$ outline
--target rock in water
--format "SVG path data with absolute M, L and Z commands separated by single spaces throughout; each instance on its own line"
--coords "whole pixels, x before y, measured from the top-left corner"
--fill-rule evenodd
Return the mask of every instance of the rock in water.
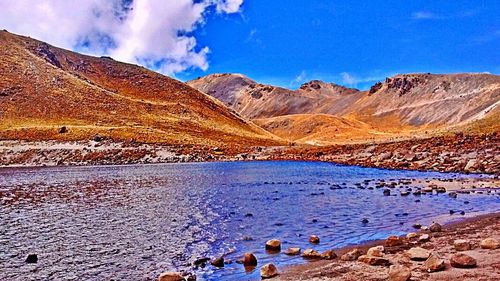
M 383 194 L 385 196 L 390 196 L 391 192 L 389 189 L 384 189 Z
M 321 254 L 318 252 L 312 249 L 306 249 L 302 255 L 302 257 L 306 258 L 307 259 L 319 259 L 321 258 Z
M 37 263 L 38 259 L 37 255 L 35 254 L 29 254 L 26 259 L 25 262 L 28 263 Z
M 411 272 L 410 268 L 407 267 L 402 265 L 391 265 L 389 271 L 389 281 L 408 281 L 411 277 Z
M 185 280 L 181 273 L 177 272 L 167 272 L 163 273 L 159 276 L 158 281 L 183 281 Z
M 265 245 L 266 250 L 276 251 L 280 251 L 281 249 L 281 244 L 280 240 L 276 239 L 272 239 L 272 240 L 267 241 Z
M 428 272 L 434 272 L 442 270 L 444 270 L 445 266 L 445 261 L 441 259 L 437 256 L 435 254 L 431 254 L 427 260 L 425 261 L 424 265 Z
M 378 257 L 382 257 L 384 254 L 385 248 L 382 246 L 375 246 L 377 247 L 372 247 L 368 249 L 367 255 L 369 256 Z
M 500 248 L 500 243 L 497 239 L 493 238 L 486 238 L 480 242 L 480 247 L 484 249 L 490 249 L 492 250 Z
M 472 268 L 477 266 L 477 263 L 475 259 L 465 254 L 461 253 L 457 253 L 451 257 L 450 262 L 451 266 L 458 268 Z
M 350 251 L 341 256 L 341 258 L 340 259 L 344 261 L 354 261 L 358 259 L 362 254 L 360 250 L 358 249 L 354 249 Z
M 224 267 L 224 258 L 222 257 L 220 257 L 215 259 L 210 262 L 211 264 L 212 265 L 216 267 Z
M 270 278 L 271 278 L 278 275 L 278 273 L 277 269 L 275 265 L 271 263 L 270 263 L 261 267 L 260 272 L 260 274 L 263 279 Z
M 422 261 L 428 259 L 430 255 L 430 251 L 420 247 L 416 247 L 409 249 L 407 252 L 410 257 L 411 260 L 420 261 Z
M 442 226 L 438 223 L 434 223 L 429 226 L 429 230 L 432 232 L 441 232 L 442 230 Z
M 390 264 L 389 260 L 381 257 L 377 257 L 365 255 L 363 255 L 358 258 L 358 261 L 371 265 L 376 266 L 386 266 L 390 265 Z
M 327 260 L 331 260 L 336 258 L 337 257 L 336 253 L 332 250 L 328 250 L 326 251 L 321 254 L 321 258 Z
M 301 248 L 295 247 L 291 247 L 293 248 L 287 248 L 289 249 L 285 250 L 284 254 L 292 256 L 295 255 L 299 255 L 301 251 Z
M 319 244 L 320 240 L 318 236 L 314 235 L 311 235 L 309 238 L 309 242 L 313 244 Z
M 466 251 L 471 249 L 471 245 L 469 241 L 460 239 L 454 241 L 454 246 L 455 250 L 460 251 Z
M 245 266 L 256 266 L 257 264 L 257 260 L 254 254 L 252 253 L 245 253 L 243 257 L 242 262 L 244 265 Z

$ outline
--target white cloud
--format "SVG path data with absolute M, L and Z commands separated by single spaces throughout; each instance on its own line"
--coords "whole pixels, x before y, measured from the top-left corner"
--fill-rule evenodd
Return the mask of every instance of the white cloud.
M 413 19 L 433 19 L 440 18 L 439 16 L 431 12 L 425 11 L 419 11 L 412 14 L 412 16 Z
M 109 55 L 118 60 L 140 64 L 167 74 L 174 74 L 193 67 L 205 70 L 208 66 L 207 56 L 210 48 L 197 46 L 196 38 L 191 34 L 194 30 L 205 22 L 208 9 L 213 6 L 218 13 L 236 13 L 240 11 L 243 0 L 205 0 L 201 1 L 187 0 L 172 0 L 168 1 L 140 0 L 129 1 L 121 0 L 87 0 L 83 1 L 69 0 L 17 0 L 15 1 L 0 1 L 0 9 L 2 13 L 0 20 L 0 27 L 19 34 L 28 35 L 63 48 L 71 49 L 95 55 Z
M 290 82 L 290 86 L 294 86 L 302 84 L 306 81 L 307 77 L 307 74 L 305 70 L 302 70 L 300 74 L 299 74 Z
M 350 85 L 348 86 L 356 85 L 358 83 L 358 79 L 353 76 L 350 74 L 346 72 L 343 72 L 340 74 L 342 79 L 342 83 L 345 85 Z

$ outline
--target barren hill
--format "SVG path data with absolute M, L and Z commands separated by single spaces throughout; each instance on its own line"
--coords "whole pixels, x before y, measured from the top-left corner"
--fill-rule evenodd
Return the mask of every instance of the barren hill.
M 277 138 L 250 122 L 244 120 L 233 113 L 220 102 L 178 81 L 135 65 L 121 63 L 105 57 L 100 58 L 83 55 L 54 47 L 42 42 L 26 37 L 19 36 L 0 30 L 0 118 L 0 139 L 43 140 L 49 139 L 60 140 L 79 140 L 92 138 L 96 135 L 121 140 L 133 139 L 144 142 L 158 142 L 168 144 L 214 145 L 225 143 L 248 145 L 277 143 Z
M 439 134 L 452 130 L 466 130 L 473 127 L 476 131 L 499 131 L 500 123 L 497 119 L 500 101 L 500 76 L 485 74 L 454 74 L 448 75 L 414 74 L 398 75 L 376 84 L 368 91 L 361 91 L 315 80 L 304 84 L 298 90 L 294 91 L 268 85 L 259 84 L 244 76 L 231 74 L 214 74 L 188 82 L 192 86 L 217 98 L 243 115 L 253 120 L 264 128 L 283 138 L 300 142 L 313 143 L 340 143 L 391 139 L 418 135 Z

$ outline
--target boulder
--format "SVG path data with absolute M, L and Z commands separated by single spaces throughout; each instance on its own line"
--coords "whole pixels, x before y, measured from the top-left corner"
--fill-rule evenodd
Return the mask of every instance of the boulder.
M 360 250 L 358 249 L 354 249 L 350 251 L 341 256 L 341 258 L 340 259 L 344 261 L 354 261 L 358 259 L 362 254 Z
M 274 277 L 278 275 L 278 271 L 275 265 L 271 263 L 270 263 L 261 267 L 260 272 L 261 278 L 264 279 L 270 278 Z
M 461 239 L 457 240 L 455 240 L 453 244 L 454 244 L 454 246 L 455 250 L 460 251 L 466 251 L 471 249 L 471 243 L 469 241 Z
M 410 268 L 407 267 L 402 265 L 391 265 L 389 269 L 389 281 L 408 281 L 411 277 L 411 272 Z
M 433 223 L 429 226 L 429 230 L 432 232 L 441 232 L 442 230 L 442 226 L 438 223 Z
M 319 244 L 320 240 L 318 236 L 314 235 L 311 235 L 309 238 L 309 242 L 313 244 Z
M 440 271 L 445 269 L 445 261 L 434 254 L 431 254 L 427 260 L 425 261 L 424 266 L 428 272 L 433 272 Z
M 164 272 L 159 276 L 158 281 L 183 281 L 185 280 L 181 273 L 177 272 Z
M 493 238 L 486 238 L 480 242 L 480 247 L 484 249 L 488 249 L 492 250 L 500 248 L 500 243 L 497 239 Z
M 418 261 L 422 261 L 428 259 L 430 255 L 430 251 L 420 247 L 416 247 L 409 249 L 407 252 L 411 260 Z
M 29 254 L 26 259 L 25 262 L 28 263 L 37 263 L 38 259 L 37 255 L 35 254 Z
M 299 255 L 301 251 L 301 248 L 296 247 L 292 247 L 285 250 L 284 254 L 292 256 L 295 255 Z
M 385 243 L 387 247 L 390 247 L 399 246 L 403 244 L 403 242 L 400 237 L 396 236 L 390 236 L 390 237 L 386 239 Z
M 383 246 L 376 246 L 368 249 L 367 254 L 368 256 L 381 257 L 385 254 L 384 253 L 385 250 Z
M 224 267 L 225 262 L 223 257 L 219 257 L 219 258 L 214 259 L 210 262 L 211 264 L 212 265 L 216 267 Z
M 390 265 L 390 263 L 388 259 L 381 257 L 370 256 L 366 255 L 363 255 L 358 258 L 358 261 L 371 265 L 376 266 L 386 266 Z
M 254 254 L 252 253 L 245 253 L 243 257 L 242 262 L 245 266 L 256 266 L 257 264 L 257 260 Z
M 303 258 L 310 259 L 321 259 L 322 257 L 320 253 L 312 249 L 305 249 L 302 255 Z
M 336 258 L 337 257 L 336 253 L 332 250 L 328 250 L 326 251 L 321 254 L 321 258 L 327 260 L 331 260 Z
M 280 240 L 276 239 L 271 239 L 266 242 L 265 247 L 266 250 L 276 251 L 280 251 L 281 249 L 281 244 Z
M 458 268 L 472 268 L 477 266 L 477 263 L 475 259 L 470 256 L 467 255 L 462 253 L 457 253 L 450 258 L 450 262 L 451 266 Z

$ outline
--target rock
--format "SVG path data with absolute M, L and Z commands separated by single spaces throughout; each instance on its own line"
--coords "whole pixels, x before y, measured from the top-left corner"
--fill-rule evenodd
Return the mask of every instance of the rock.
M 419 237 L 418 241 L 419 239 L 419 242 L 426 242 L 430 240 L 430 238 L 429 234 L 423 234 Z
M 442 226 L 438 223 L 433 223 L 429 226 L 429 230 L 432 232 L 441 232 L 442 230 Z
M 406 236 L 406 238 L 410 240 L 412 239 L 416 239 L 418 236 L 418 234 L 416 233 L 408 233 Z
M 26 259 L 25 262 L 28 263 L 37 263 L 38 259 L 37 255 L 35 254 L 29 254 Z
M 181 273 L 177 272 L 164 272 L 159 276 L 158 281 L 183 281 L 185 280 Z
M 403 244 L 403 241 L 399 238 L 401 237 L 395 236 L 390 236 L 385 242 L 386 246 L 391 247 L 398 246 Z
M 452 198 L 457 198 L 457 196 L 458 196 L 456 192 L 451 192 L 447 195 Z
M 318 259 L 322 258 L 320 253 L 312 249 L 305 249 L 302 255 L 303 258 L 310 259 Z
M 475 259 L 465 254 L 461 253 L 457 253 L 450 258 L 450 262 L 451 266 L 458 268 L 472 268 L 477 266 L 477 263 Z
M 389 269 L 389 281 L 408 281 L 411 277 L 411 272 L 410 268 L 407 267 L 402 265 L 391 265 Z
M 252 253 L 245 253 L 243 257 L 242 262 L 245 266 L 256 266 L 257 264 L 257 260 L 254 254 Z
M 370 221 L 366 218 L 365 217 L 362 221 L 363 224 L 368 224 L 369 222 Z
M 268 241 L 267 241 L 265 245 L 265 248 L 266 250 L 279 251 L 281 250 L 281 244 L 280 240 L 276 239 L 272 239 Z
M 468 161 L 464 169 L 465 171 L 470 172 L 474 170 L 474 169 L 477 165 L 477 161 L 476 159 L 472 159 Z
M 493 238 L 486 238 L 480 242 L 480 247 L 484 249 L 488 249 L 492 250 L 500 248 L 500 243 L 497 239 Z
M 327 260 L 331 260 L 336 258 L 337 257 L 336 253 L 332 250 L 328 250 L 326 251 L 321 254 L 321 258 Z
M 301 251 L 301 248 L 295 247 L 291 247 L 293 248 L 287 248 L 289 249 L 285 250 L 284 254 L 292 256 L 295 255 L 299 255 Z
M 63 134 L 68 132 L 67 127 L 64 126 L 60 128 L 59 131 L 60 134 Z
M 400 191 L 400 196 L 406 196 L 410 195 L 410 191 L 406 190 L 402 191 Z
M 385 196 L 390 196 L 391 192 L 389 189 L 384 189 L 383 194 Z
M 343 255 L 342 255 L 340 259 L 344 261 L 354 261 L 358 259 L 362 254 L 360 250 L 356 248 L 348 252 Z
M 262 279 L 265 279 L 274 277 L 278 275 L 278 271 L 275 265 L 271 263 L 270 263 L 261 267 L 260 272 Z
M 365 255 L 363 255 L 358 258 L 358 261 L 371 265 L 376 266 L 386 266 L 390 265 L 390 264 L 389 260 L 381 257 L 377 257 Z
M 454 241 L 454 246 L 455 250 L 460 251 L 466 251 L 471 249 L 471 245 L 469 241 L 461 239 Z
M 421 229 L 422 225 L 417 223 L 413 225 L 413 228 L 417 229 Z
M 381 257 L 385 254 L 384 253 L 385 250 L 383 246 L 376 246 L 368 249 L 367 254 L 368 256 Z
M 442 270 L 444 270 L 445 266 L 445 261 L 441 259 L 434 254 L 431 254 L 427 260 L 425 261 L 424 266 L 428 272 L 434 272 Z
M 428 259 L 430 255 L 430 251 L 420 247 L 416 247 L 409 249 L 407 252 L 411 260 L 418 261 L 422 261 Z
M 382 161 L 390 159 L 393 155 L 392 156 L 392 152 L 383 152 L 385 153 L 381 153 L 378 158 L 379 161 Z
M 194 266 L 205 266 L 205 264 L 211 259 L 207 258 L 202 258 L 195 260 L 193 263 Z
M 313 244 L 319 244 L 320 240 L 318 236 L 314 235 L 311 235 L 309 238 L 309 242 Z
M 212 265 L 216 267 L 224 267 L 225 261 L 224 263 L 224 258 L 222 257 L 220 257 L 215 259 L 210 262 L 211 264 Z

